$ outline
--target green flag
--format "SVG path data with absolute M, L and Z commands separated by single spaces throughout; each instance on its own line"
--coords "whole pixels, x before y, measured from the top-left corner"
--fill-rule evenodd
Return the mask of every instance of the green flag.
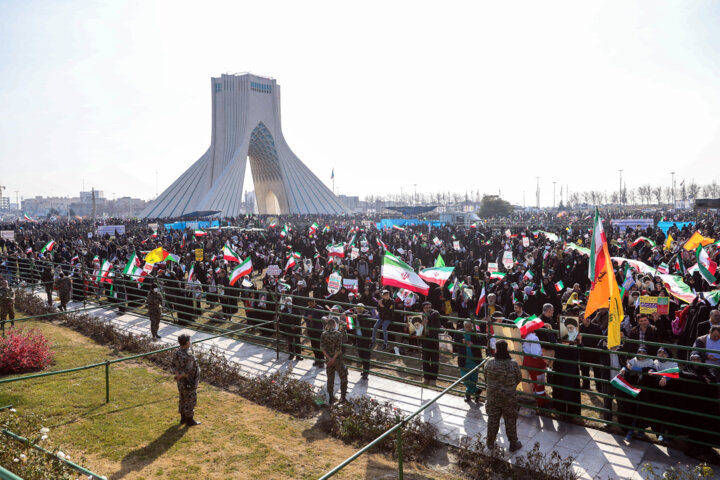
M 439 254 L 435 262 L 434 267 L 436 268 L 445 267 L 445 263 L 443 258 L 442 258 L 441 254 Z

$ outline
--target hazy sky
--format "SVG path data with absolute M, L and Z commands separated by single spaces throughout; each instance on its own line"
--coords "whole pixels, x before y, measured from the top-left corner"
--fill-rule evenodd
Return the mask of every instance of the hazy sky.
M 84 183 L 111 194 L 154 198 L 156 169 L 161 192 L 202 154 L 210 144 L 210 76 L 247 71 L 276 78 L 282 88 L 283 130 L 290 147 L 327 185 L 334 167 L 338 193 L 361 196 L 405 191 L 472 190 L 497 193 L 516 203 L 535 203 L 535 176 L 541 176 L 542 204 L 552 204 L 552 181 L 575 190 L 617 190 L 619 168 L 631 188 L 641 183 L 670 185 L 670 172 L 702 184 L 720 178 L 720 1 L 694 1 L 520 2 L 437 2 L 365 1 L 352 8 L 348 2 L 278 1 L 230 2 L 1 0 L 0 5 L 0 181 L 9 196 L 77 195 Z

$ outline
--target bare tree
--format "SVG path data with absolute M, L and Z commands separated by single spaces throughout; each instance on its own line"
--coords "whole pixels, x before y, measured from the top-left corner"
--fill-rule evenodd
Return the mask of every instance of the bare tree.
M 688 187 L 688 194 L 690 199 L 694 199 L 698 197 L 698 195 L 700 188 L 695 182 L 696 181 L 692 180 Z
M 652 189 L 652 194 L 655 198 L 658 205 L 662 204 L 662 196 L 663 192 L 662 191 L 662 187 L 656 187 Z
M 664 196 L 666 204 L 671 204 L 673 197 L 673 189 L 669 186 L 667 186 L 662 189 L 663 191 L 663 198 Z
M 637 197 L 636 193 L 637 193 L 635 189 L 629 189 L 629 191 L 626 187 L 625 191 L 626 195 L 626 201 L 627 201 L 633 205 L 635 205 Z

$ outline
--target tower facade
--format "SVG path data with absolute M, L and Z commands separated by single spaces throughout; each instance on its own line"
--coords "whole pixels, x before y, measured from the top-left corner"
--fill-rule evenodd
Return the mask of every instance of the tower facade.
M 143 211 L 142 216 L 146 218 L 177 217 L 194 212 L 207 211 L 220 211 L 223 217 L 236 216 L 245 212 L 243 191 L 246 164 L 249 157 L 259 214 L 337 214 L 345 212 L 345 208 L 329 188 L 315 176 L 289 148 L 282 133 L 280 110 L 280 90 L 276 80 L 250 74 L 237 75 L 225 75 L 211 79 L 212 111 L 212 127 L 210 147 L 200 158 Z

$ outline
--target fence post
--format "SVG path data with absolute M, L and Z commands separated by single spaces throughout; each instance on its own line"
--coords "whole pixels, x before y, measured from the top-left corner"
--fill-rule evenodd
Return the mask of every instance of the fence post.
M 404 420 L 402 420 L 400 426 L 397 431 L 398 433 L 397 449 L 398 459 L 398 470 L 399 480 L 403 480 L 403 463 L 402 440 L 402 436 L 404 424 Z
M 105 373 L 106 393 L 106 403 L 109 403 L 109 368 L 110 364 L 109 360 L 105 360 Z
M 279 301 L 279 297 L 277 293 L 273 293 L 273 298 L 275 302 L 275 317 L 274 315 L 276 337 L 275 341 L 276 355 L 276 360 L 279 360 L 280 349 L 279 346 L 279 324 L 280 316 L 279 312 L 280 306 Z

